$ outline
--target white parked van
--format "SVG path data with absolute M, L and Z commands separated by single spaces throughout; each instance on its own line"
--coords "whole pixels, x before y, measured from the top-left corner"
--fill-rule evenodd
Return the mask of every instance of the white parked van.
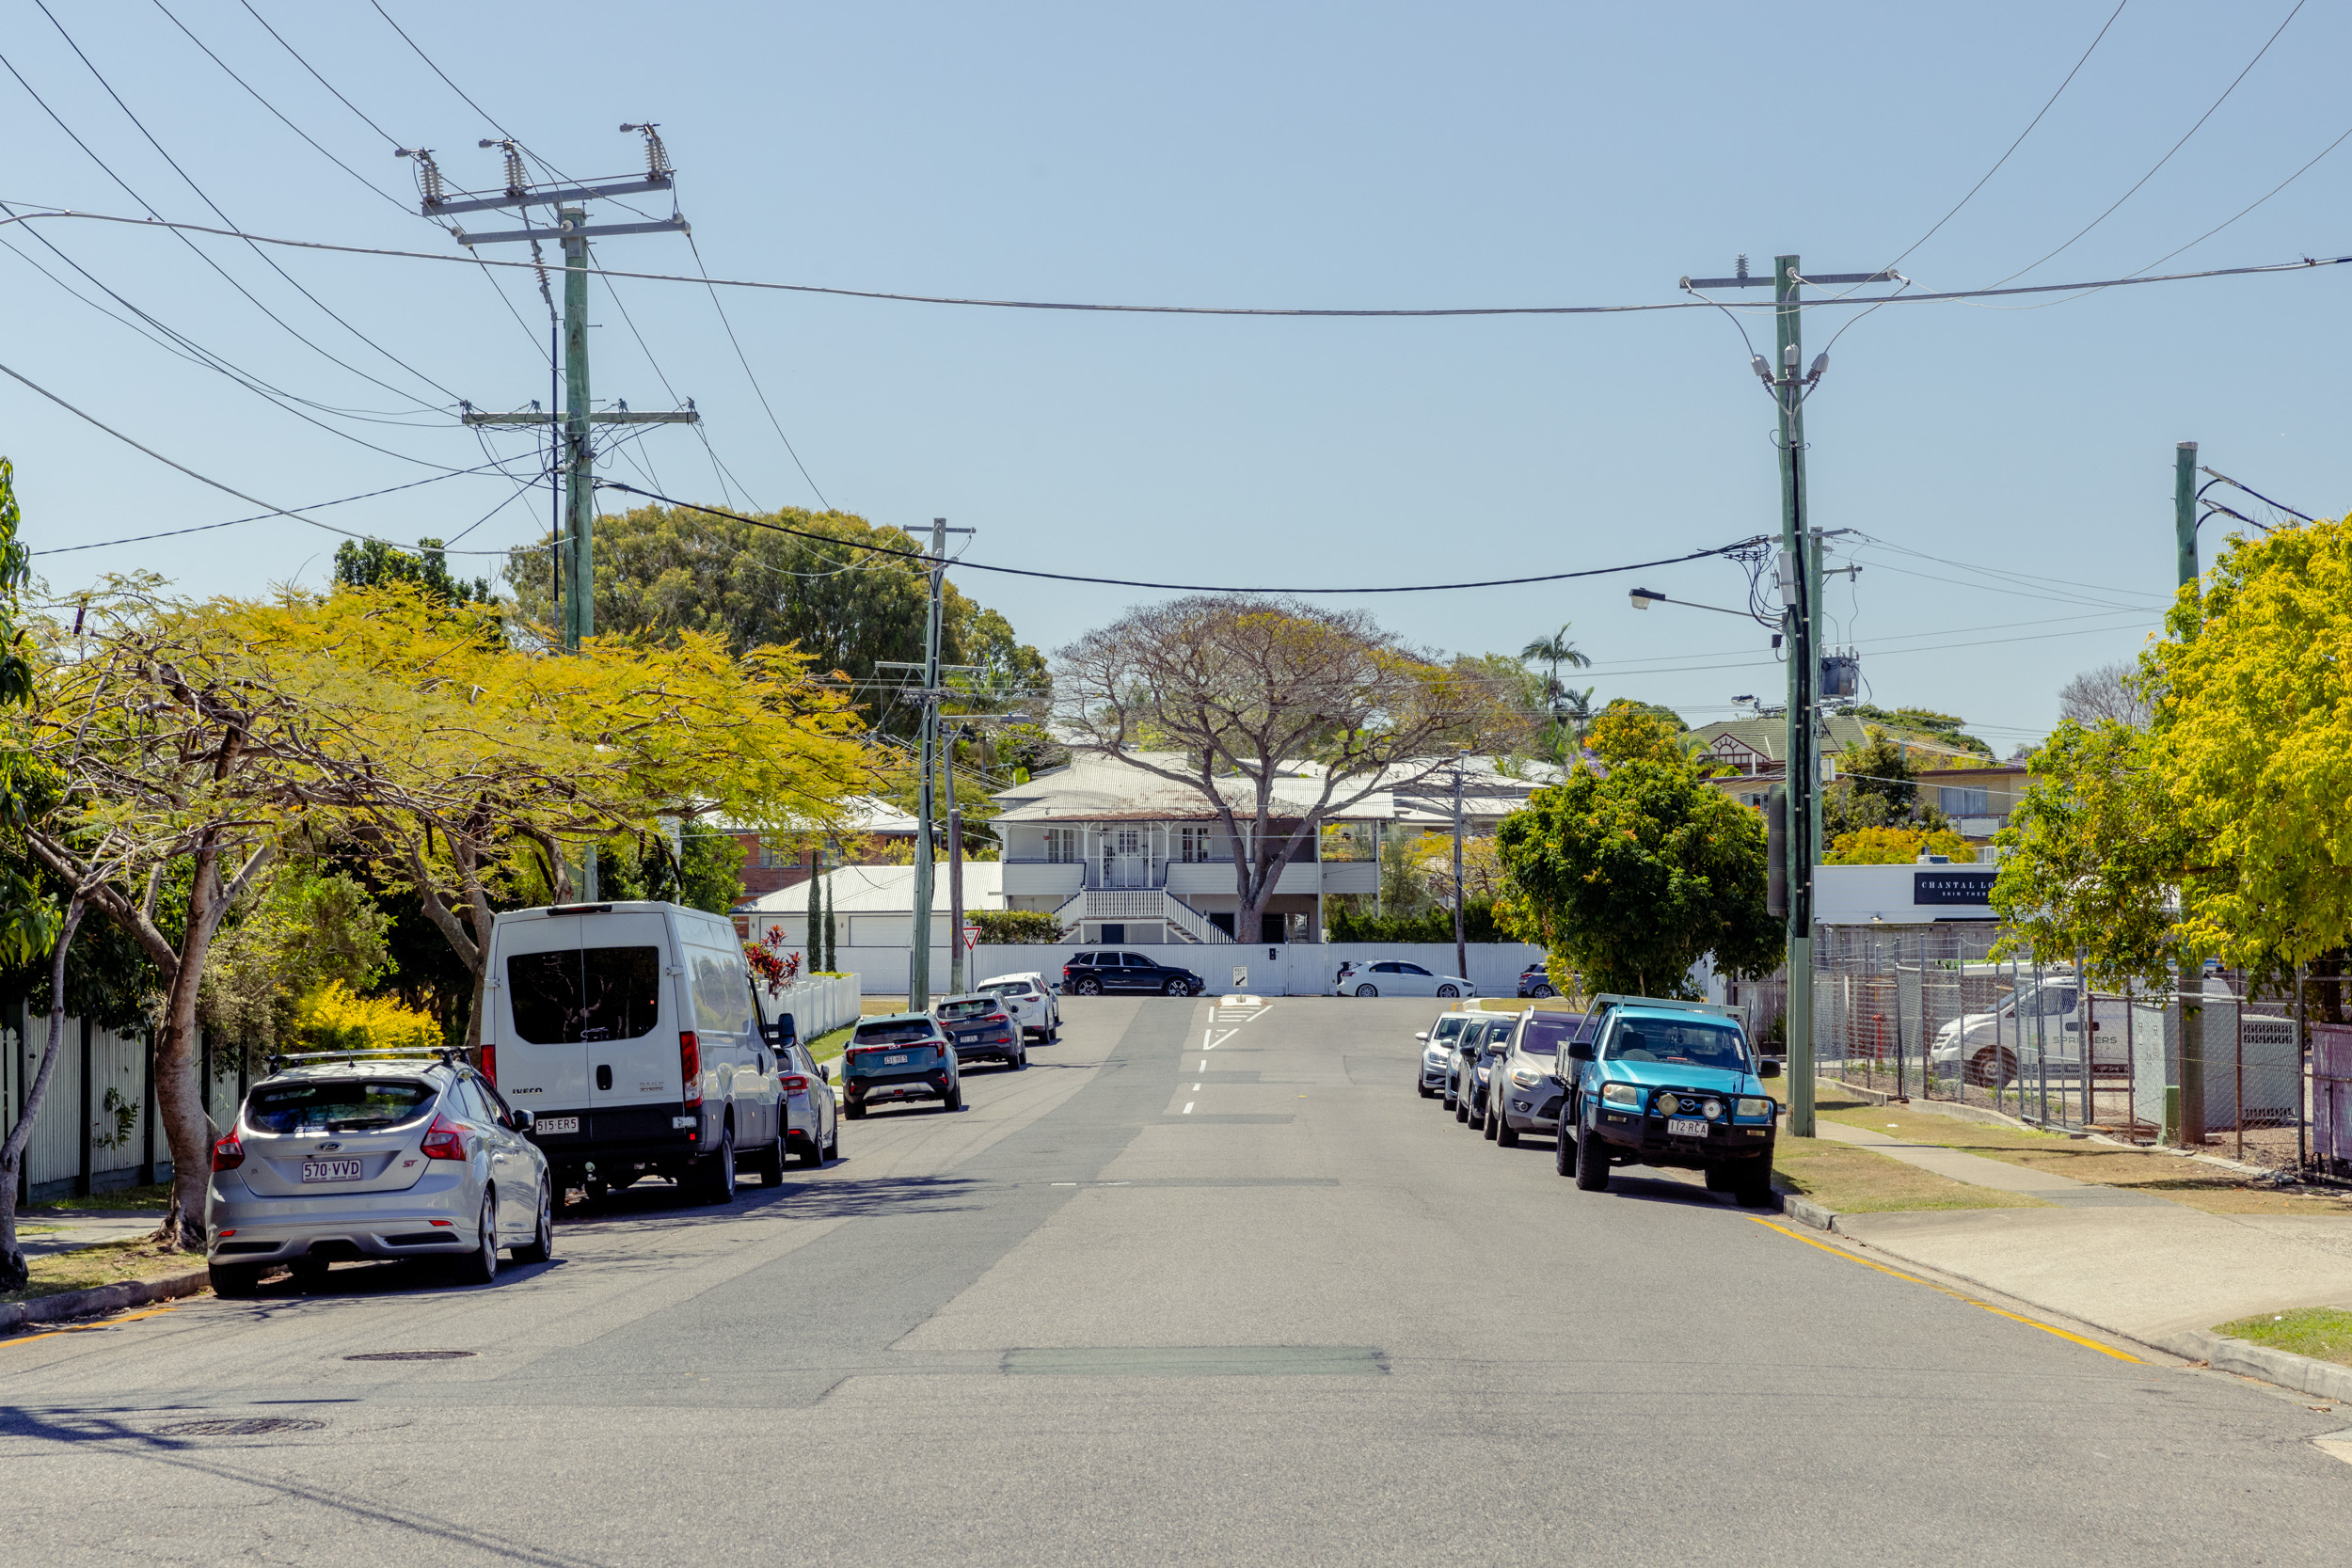
M 548 1158 L 558 1192 L 582 1182 L 593 1198 L 649 1173 L 663 1175 L 718 1203 L 733 1197 L 739 1157 L 772 1186 L 782 1182 L 785 1132 L 777 1078 L 779 1047 L 790 1043 L 788 1019 L 769 1019 L 750 975 L 739 939 L 725 918 L 665 902 L 620 902 L 530 909 L 497 914 L 490 938 L 481 1067 L 510 1104 L 534 1113 L 534 1139 Z

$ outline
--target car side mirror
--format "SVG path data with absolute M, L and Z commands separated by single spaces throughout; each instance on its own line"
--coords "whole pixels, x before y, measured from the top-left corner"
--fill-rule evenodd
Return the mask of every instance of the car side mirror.
M 1586 1041 L 1574 1041 L 1567 1046 L 1567 1054 L 1569 1059 L 1579 1061 L 1591 1061 L 1595 1059 L 1595 1049 L 1594 1042 Z
M 1429 1038 L 1429 1032 L 1424 1031 L 1416 1033 L 1414 1037 L 1420 1041 L 1426 1042 Z
M 818 1070 L 821 1080 L 830 1083 L 832 1080 L 831 1064 L 819 1064 Z
M 528 1109 L 515 1109 L 510 1112 L 513 1128 L 519 1134 L 532 1135 L 535 1126 L 535 1114 Z
M 1767 1058 L 1760 1061 L 1757 1074 L 1760 1079 L 1780 1078 L 1783 1074 L 1783 1066 L 1780 1061 Z

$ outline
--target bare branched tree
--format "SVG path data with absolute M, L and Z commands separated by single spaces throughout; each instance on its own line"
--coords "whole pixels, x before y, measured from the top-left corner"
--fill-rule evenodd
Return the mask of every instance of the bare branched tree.
M 1114 757 L 1197 792 L 1234 844 L 1238 936 L 1255 938 L 1284 868 L 1317 837 L 1321 824 L 1377 792 L 1424 779 L 1465 752 L 1505 749 L 1522 736 L 1528 722 L 1488 671 L 1406 646 L 1359 611 L 1333 611 L 1287 599 L 1254 595 L 1197 595 L 1135 610 L 1058 652 L 1053 711 L 1071 748 Z M 1292 779 L 1290 799 L 1278 799 L 1278 779 Z
M 2137 669 L 2129 662 L 2112 662 L 2075 675 L 2059 689 L 2060 717 L 2088 723 L 2108 719 L 2137 729 L 2145 729 L 2153 717 L 2152 706 L 2139 689 Z

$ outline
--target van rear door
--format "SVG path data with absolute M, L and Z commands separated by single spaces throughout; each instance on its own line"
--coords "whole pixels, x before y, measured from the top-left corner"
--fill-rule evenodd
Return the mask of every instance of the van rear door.
M 542 1116 L 580 1117 L 588 1105 L 589 1070 L 578 1026 L 580 916 L 501 915 L 495 928 L 491 1002 L 485 1037 L 496 1047 L 495 1079 L 510 1102 Z
M 656 1104 L 677 1105 L 683 1098 L 678 1032 L 692 1025 L 676 1016 L 665 973 L 674 973 L 677 961 L 667 917 L 661 911 L 618 911 L 582 917 L 580 968 L 585 1012 L 580 1032 L 590 1069 L 590 1104 L 599 1112 Z

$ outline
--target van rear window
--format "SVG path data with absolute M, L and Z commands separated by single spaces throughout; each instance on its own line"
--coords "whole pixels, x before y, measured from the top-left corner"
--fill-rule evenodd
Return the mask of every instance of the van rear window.
M 647 946 L 596 947 L 510 956 L 507 962 L 507 983 L 516 1032 L 524 1041 L 539 1045 L 639 1038 L 652 1032 L 659 1020 L 660 958 L 657 947 Z

